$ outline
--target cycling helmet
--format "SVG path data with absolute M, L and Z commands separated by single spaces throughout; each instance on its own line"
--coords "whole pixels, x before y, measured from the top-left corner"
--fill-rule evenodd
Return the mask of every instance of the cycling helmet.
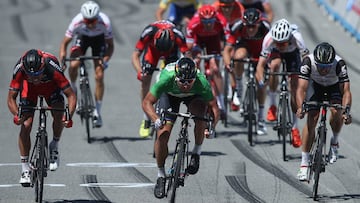
M 245 10 L 243 18 L 245 24 L 248 25 L 255 25 L 259 23 L 260 19 L 261 13 L 258 9 L 254 8 L 249 8 Z
M 314 50 L 313 55 L 314 55 L 314 59 L 316 63 L 325 64 L 332 64 L 335 58 L 336 53 L 334 47 L 328 43 L 327 42 L 323 42 L 323 43 L 318 44 Z
M 291 33 L 291 29 L 290 24 L 286 19 L 283 19 L 276 21 L 273 26 L 271 30 L 271 34 L 273 39 L 274 40 L 278 42 L 286 41 L 290 39 Z
M 215 8 L 211 5 L 204 5 L 200 8 L 199 8 L 198 12 L 201 19 L 207 19 L 214 18 L 216 14 L 216 12 Z
M 181 58 L 177 61 L 175 70 L 176 76 L 179 80 L 190 80 L 195 78 L 197 73 L 195 63 L 192 59 L 187 57 L 182 57 L 184 58 Z
M 154 38 L 154 44 L 157 49 L 162 52 L 165 52 L 170 50 L 174 45 L 175 37 L 174 32 L 170 29 L 160 29 L 155 33 Z
M 23 70 L 27 73 L 26 74 L 33 76 L 37 76 L 41 74 L 44 70 L 44 64 L 41 51 L 35 50 L 36 49 L 31 49 L 24 54 L 21 59 L 22 65 Z
M 81 13 L 83 17 L 83 18 L 88 19 L 93 19 L 98 17 L 100 11 L 100 7 L 99 6 L 96 2 L 92 1 L 86 1 L 81 7 Z
M 232 4 L 236 1 L 234 0 L 219 0 L 221 6 L 222 5 L 227 5 Z

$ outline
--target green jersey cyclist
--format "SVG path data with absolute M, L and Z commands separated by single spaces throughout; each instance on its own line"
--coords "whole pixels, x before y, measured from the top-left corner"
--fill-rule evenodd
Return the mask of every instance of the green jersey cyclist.
M 166 158 L 168 155 L 168 145 L 167 145 L 176 117 L 170 116 L 165 116 L 166 123 L 163 124 L 155 110 L 154 105 L 159 99 L 159 109 L 167 109 L 171 108 L 173 112 L 178 112 L 181 103 L 183 102 L 187 107 L 189 112 L 197 116 L 205 116 L 208 107 L 211 108 L 214 118 L 214 125 L 215 127 L 220 117 L 218 105 L 215 98 L 212 93 L 211 87 L 207 80 L 205 75 L 198 70 L 194 62 L 191 58 L 183 57 L 176 62 L 168 64 L 161 72 L 159 80 L 151 87 L 150 91 L 143 100 L 142 105 L 144 111 L 154 123 L 155 127 L 157 129 L 157 138 L 155 145 L 155 152 L 158 169 L 158 177 L 154 192 L 155 197 L 162 198 L 165 196 L 165 171 L 164 167 Z M 195 144 L 192 153 L 191 159 L 187 171 L 191 174 L 197 173 L 199 166 L 199 162 L 201 151 L 201 146 L 205 137 L 209 136 L 209 132 L 205 130 L 207 122 L 196 120 L 194 128 Z

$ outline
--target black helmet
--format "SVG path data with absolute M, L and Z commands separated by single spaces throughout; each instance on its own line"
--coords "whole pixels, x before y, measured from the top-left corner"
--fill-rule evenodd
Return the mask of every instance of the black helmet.
M 175 71 L 177 79 L 178 78 L 181 80 L 188 80 L 193 79 L 196 77 L 197 71 L 195 66 L 195 62 L 190 58 L 186 57 L 182 57 L 184 58 L 181 58 L 177 61 Z
M 160 29 L 155 33 L 154 38 L 154 44 L 157 49 L 162 52 L 164 52 L 168 51 L 174 46 L 174 42 L 175 38 L 173 31 L 170 29 Z
M 322 64 L 329 64 L 333 63 L 336 54 L 333 46 L 326 42 L 325 42 L 318 44 L 314 50 L 314 52 L 313 53 L 315 62 Z
M 41 74 L 44 70 L 44 64 L 42 59 L 42 55 L 41 51 L 35 50 L 36 49 L 31 49 L 24 54 L 21 60 L 22 60 L 22 66 L 26 73 L 27 74 L 33 76 L 37 76 Z
M 254 8 L 249 8 L 245 10 L 243 18 L 245 25 L 255 25 L 259 23 L 260 19 L 261 13 L 258 9 Z
M 232 4 L 236 1 L 234 0 L 220 0 L 218 1 L 222 4 Z

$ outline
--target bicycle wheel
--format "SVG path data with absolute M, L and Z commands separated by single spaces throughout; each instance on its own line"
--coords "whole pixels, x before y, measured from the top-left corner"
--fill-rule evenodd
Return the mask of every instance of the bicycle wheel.
M 253 126 L 255 123 L 255 114 L 254 110 L 255 94 L 254 84 L 250 84 L 249 88 L 248 97 L 249 97 L 248 104 L 248 139 L 250 146 L 254 146 L 253 133 Z
M 82 112 L 82 116 L 85 121 L 85 125 L 87 136 L 87 142 L 91 144 L 90 127 L 91 111 L 91 107 L 90 103 L 91 93 L 88 85 L 88 80 L 84 80 L 82 84 L 80 84 L 81 88 L 81 96 Z
M 278 129 L 282 132 L 280 133 L 282 136 L 282 140 L 283 156 L 283 160 L 286 161 L 287 161 L 286 154 L 286 140 L 288 132 L 287 121 L 287 106 L 288 108 L 287 100 L 284 98 L 282 98 L 281 101 L 281 107 L 278 108 L 281 108 L 280 127 L 280 129 Z
M 185 139 L 180 139 L 180 141 L 177 149 L 176 164 L 174 174 L 174 182 L 172 185 L 172 192 L 170 202 L 173 203 L 175 202 L 176 193 L 176 189 L 181 185 L 180 182 L 182 177 L 181 176 L 181 168 L 182 168 L 184 164 L 185 148 Z
M 322 168 L 322 163 L 323 157 L 322 159 L 323 153 L 323 149 L 325 133 L 325 129 L 324 127 L 320 127 L 319 132 L 319 137 L 316 150 L 315 152 L 315 156 L 314 161 L 315 161 L 314 166 L 314 176 L 313 195 L 313 199 L 316 200 L 317 200 L 318 192 L 319 181 L 320 175 Z
M 37 176 L 35 184 L 35 201 L 38 202 L 42 202 L 43 196 L 44 177 L 45 175 L 45 161 L 46 163 L 45 156 L 45 146 L 47 145 L 45 137 L 47 136 L 42 133 L 46 133 L 44 132 L 39 132 L 43 134 L 40 135 L 40 138 L 41 136 L 39 144 L 38 149 L 39 156 L 37 161 L 36 162 L 36 176 Z
M 226 124 L 228 124 L 227 120 L 228 106 L 229 103 L 228 102 L 229 86 L 229 75 L 228 71 L 224 70 L 224 98 L 223 96 L 224 102 L 223 100 L 224 106 L 224 110 L 226 114 L 225 118 L 224 119 L 224 127 L 225 127 L 229 126 Z

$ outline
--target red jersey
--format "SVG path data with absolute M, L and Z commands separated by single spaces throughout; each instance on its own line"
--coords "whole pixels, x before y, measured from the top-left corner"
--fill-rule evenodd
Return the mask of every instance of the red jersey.
M 58 61 L 56 57 L 50 53 L 42 52 L 44 61 L 44 71 L 41 76 L 38 82 L 34 83 L 32 78 L 28 76 L 22 68 L 21 57 L 18 61 L 14 68 L 13 77 L 10 83 L 10 90 L 17 91 L 21 91 L 21 98 L 29 100 L 36 103 L 39 95 L 44 96 L 47 101 L 53 93 L 60 90 L 64 90 L 70 87 L 70 84 L 68 80 L 61 69 Z
M 224 16 L 217 12 L 215 16 L 215 21 L 212 30 L 206 30 L 198 14 L 195 14 L 188 24 L 187 28 L 186 39 L 186 43 L 197 45 L 203 48 L 206 47 L 208 54 L 221 54 L 221 42 L 228 38 L 230 32 L 229 27 L 226 20 Z
M 162 21 L 157 21 L 149 25 L 145 28 L 141 34 L 140 39 L 137 41 L 135 49 L 143 53 L 145 51 L 143 60 L 149 63 L 153 66 L 156 66 L 161 56 L 166 58 L 178 55 L 178 51 L 184 53 L 188 51 L 188 48 L 186 44 L 185 38 L 181 31 L 176 28 L 174 24 L 170 22 L 165 20 L 160 20 Z M 154 45 L 154 36 L 156 32 L 160 29 L 164 29 L 165 28 L 171 28 L 175 35 L 175 45 L 170 51 L 166 52 L 162 52 L 158 51 Z
M 214 2 L 213 5 L 219 13 L 223 15 L 226 19 L 230 27 L 231 28 L 233 24 L 237 21 L 242 19 L 243 15 L 243 14 L 245 10 L 244 6 L 239 2 L 235 1 L 230 14 L 229 16 L 225 15 L 222 9 L 221 8 L 219 0 L 218 0 Z
M 246 47 L 248 51 L 250 56 L 253 58 L 258 58 L 260 55 L 262 47 L 262 43 L 265 36 L 269 31 L 270 30 L 270 26 L 269 22 L 265 19 L 261 19 L 259 26 L 258 31 L 253 37 L 250 37 L 247 32 L 247 27 L 244 25 L 242 20 L 235 22 L 231 29 L 229 38 L 228 38 L 226 43 L 233 46 L 237 43 L 240 43 L 241 45 Z

